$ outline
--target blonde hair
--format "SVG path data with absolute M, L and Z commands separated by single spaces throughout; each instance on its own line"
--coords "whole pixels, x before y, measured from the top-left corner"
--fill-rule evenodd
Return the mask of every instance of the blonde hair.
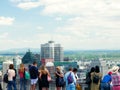
M 41 74 L 48 74 L 48 70 L 47 69 L 43 64 L 40 69 Z
M 61 71 L 61 67 L 59 66 L 56 67 L 57 71 L 61 72 L 59 71 Z
M 20 70 L 20 72 L 24 72 L 25 69 L 24 64 L 20 64 L 19 72 Z

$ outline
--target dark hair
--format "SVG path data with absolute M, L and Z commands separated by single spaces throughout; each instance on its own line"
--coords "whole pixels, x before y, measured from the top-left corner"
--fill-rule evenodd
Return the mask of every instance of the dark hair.
M 70 66 L 69 71 L 72 71 L 74 69 L 71 67 Z
M 93 71 L 94 73 L 95 69 L 93 66 L 90 71 L 91 74 Z
M 36 60 L 35 62 L 34 60 L 33 65 L 37 64 Z
M 100 72 L 99 66 L 95 66 L 95 72 L 98 73 Z
M 77 68 L 73 68 L 73 72 L 77 72 Z
M 14 65 L 12 64 L 10 64 L 9 67 L 9 69 L 14 69 Z

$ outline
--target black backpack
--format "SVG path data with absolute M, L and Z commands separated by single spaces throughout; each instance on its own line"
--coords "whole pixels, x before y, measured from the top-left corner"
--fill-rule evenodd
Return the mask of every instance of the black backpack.
M 8 83 L 8 74 L 6 72 L 3 77 L 3 81 L 6 83 Z
M 84 83 L 89 84 L 91 83 L 91 76 L 89 71 L 86 76 L 86 82 Z
M 98 84 L 98 83 L 100 79 L 99 75 L 95 75 L 95 72 L 93 78 L 93 83 Z

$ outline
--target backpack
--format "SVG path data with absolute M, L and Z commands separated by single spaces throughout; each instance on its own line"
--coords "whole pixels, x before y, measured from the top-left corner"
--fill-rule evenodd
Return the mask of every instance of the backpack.
M 91 76 L 89 71 L 86 76 L 86 82 L 84 83 L 89 84 L 91 83 Z
M 65 81 L 64 81 L 63 77 L 59 77 L 58 84 L 59 86 L 63 87 L 65 85 Z
M 93 79 L 93 83 L 98 84 L 98 83 L 100 79 L 100 77 L 99 76 L 94 74 Z
M 68 82 L 68 84 L 74 83 L 73 82 L 73 76 L 72 78 L 71 71 L 67 78 Z
M 30 75 L 28 71 L 25 71 L 25 79 L 30 79 Z
M 91 78 L 88 76 L 86 79 L 86 84 L 90 84 L 91 82 Z
M 3 81 L 6 83 L 8 83 L 8 74 L 6 72 L 3 77 Z

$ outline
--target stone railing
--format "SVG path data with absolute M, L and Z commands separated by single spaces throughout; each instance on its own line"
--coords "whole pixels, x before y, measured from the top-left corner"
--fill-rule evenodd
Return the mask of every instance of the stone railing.
M 56 81 L 51 81 L 49 84 L 49 90 L 56 90 L 56 86 L 54 85 L 56 85 L 55 82 Z M 81 90 L 88 90 L 87 87 L 88 89 L 88 85 L 82 82 L 78 82 L 81 86 Z M 17 79 L 16 82 L 17 90 L 20 90 L 20 79 Z M 25 90 L 30 90 L 30 80 L 28 80 L 26 84 L 26 88 L 28 88 Z M 3 89 L 3 90 L 7 90 L 7 87 L 6 89 L 7 85 L 7 84 L 3 82 L 1 82 Z M 39 89 L 38 87 L 39 87 L 37 83 L 37 85 L 36 90 L 40 90 Z M 62 90 L 65 90 L 65 87 L 63 87 Z

